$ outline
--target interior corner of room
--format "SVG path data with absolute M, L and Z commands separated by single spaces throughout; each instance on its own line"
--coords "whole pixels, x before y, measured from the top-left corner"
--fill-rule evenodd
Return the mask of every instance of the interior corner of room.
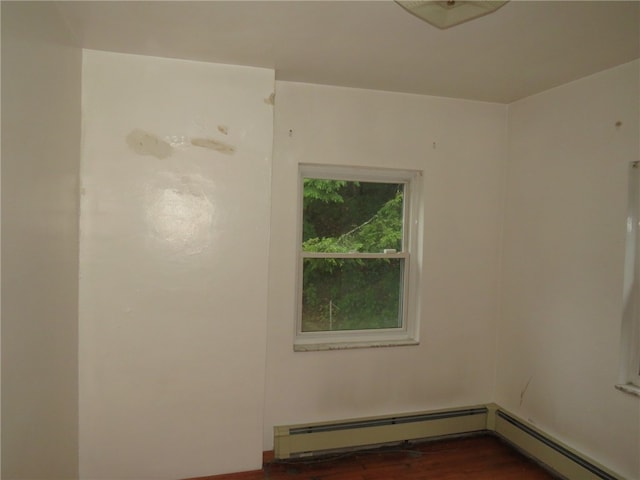
M 444 29 L 429 25 L 392 2 L 2 2 L 1 313 L 1 471 L 5 479 L 189 478 L 260 469 L 264 451 L 274 450 L 274 427 L 448 412 L 453 430 L 485 428 L 546 459 L 560 455 L 569 479 L 610 478 L 640 480 L 640 400 L 627 385 L 638 374 L 625 363 L 640 328 L 627 295 L 638 283 L 624 266 L 629 257 L 629 164 L 640 159 L 640 2 L 507 2 L 493 13 Z M 419 337 L 412 345 L 295 352 L 300 164 L 420 171 L 422 194 L 416 327 Z

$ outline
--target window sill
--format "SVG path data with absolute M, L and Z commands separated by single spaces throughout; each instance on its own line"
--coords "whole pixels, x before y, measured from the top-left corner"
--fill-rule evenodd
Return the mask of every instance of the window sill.
M 632 384 L 618 384 L 614 386 L 618 390 L 635 396 L 640 397 L 640 387 L 637 386 Z
M 412 346 L 419 345 L 418 340 L 405 339 L 401 340 L 388 340 L 372 341 L 324 343 L 314 343 L 294 344 L 293 348 L 295 352 L 324 351 L 364 348 L 377 348 L 401 346 Z

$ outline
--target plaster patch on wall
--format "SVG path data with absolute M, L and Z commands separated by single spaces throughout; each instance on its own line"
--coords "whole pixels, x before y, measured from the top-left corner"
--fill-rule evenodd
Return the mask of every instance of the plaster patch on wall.
M 218 129 L 219 132 L 225 135 L 229 135 L 228 134 L 229 127 L 224 125 L 218 125 L 217 129 Z
M 264 102 L 269 105 L 275 105 L 275 92 L 273 92 L 268 97 L 264 99 Z
M 148 155 L 153 156 L 159 159 L 165 159 L 173 153 L 173 149 L 170 144 L 151 133 L 139 129 L 135 129 L 126 136 L 126 142 L 135 153 L 142 155 Z
M 214 139 L 208 138 L 193 138 L 191 141 L 192 145 L 213 150 L 217 151 L 224 154 L 235 154 L 236 148 L 223 142 L 218 141 Z

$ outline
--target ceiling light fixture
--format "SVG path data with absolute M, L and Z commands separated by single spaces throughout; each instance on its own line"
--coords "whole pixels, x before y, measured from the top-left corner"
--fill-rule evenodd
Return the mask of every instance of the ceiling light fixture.
M 417 0 L 396 0 L 397 3 L 411 13 L 431 24 L 441 29 L 445 29 L 493 12 L 508 2 L 506 1 L 473 1 L 451 0 L 439 1 Z

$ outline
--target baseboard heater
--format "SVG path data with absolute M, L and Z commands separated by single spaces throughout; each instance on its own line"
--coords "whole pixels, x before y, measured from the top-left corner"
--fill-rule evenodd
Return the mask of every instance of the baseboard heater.
M 525 454 L 559 474 L 564 478 L 580 480 L 623 480 L 620 476 L 551 437 L 533 426 L 498 408 L 496 408 L 493 429 L 496 435 L 503 438 Z
M 486 430 L 488 410 L 485 406 L 443 410 L 382 417 L 373 417 L 331 422 L 274 427 L 274 455 L 276 459 L 284 459 L 292 457 L 309 455 L 347 448 L 353 448 L 450 435 L 476 432 Z
M 359 448 L 399 442 L 482 432 L 499 436 L 528 456 L 562 477 L 571 480 L 624 480 L 621 476 L 550 436 L 532 424 L 519 418 L 494 403 L 478 406 L 405 414 L 316 423 L 274 427 L 274 459 L 284 459 L 326 453 L 338 450 Z

